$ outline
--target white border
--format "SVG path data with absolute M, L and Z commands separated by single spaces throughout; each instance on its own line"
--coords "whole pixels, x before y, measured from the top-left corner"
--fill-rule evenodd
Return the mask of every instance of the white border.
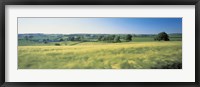
M 140 5 L 96 5 L 98 6 L 87 5 L 83 6 L 79 5 L 63 5 L 55 6 L 45 5 L 47 6 L 40 5 L 36 6 L 36 5 L 31 6 L 29 5 L 6 5 L 6 13 L 5 11 L 6 19 L 6 44 L 6 69 L 5 74 L 6 72 L 5 81 L 8 82 L 194 82 L 195 80 L 195 5 L 161 5 L 163 6 L 147 5 L 144 6 Z M 27 70 L 17 70 L 17 17 L 183 17 L 183 23 L 182 21 L 183 26 L 182 30 L 183 36 L 183 43 L 182 41 L 183 47 L 182 49 L 183 53 L 183 69 L 175 70 L 168 69 L 168 70 L 160 69 L 154 70 L 156 69 L 132 69 L 118 70 L 106 69 L 108 70 L 100 69 L 91 69 L 93 70 L 83 69 L 80 70 L 76 69 L 60 69 L 52 70 L 54 69 L 33 70 L 35 69 Z

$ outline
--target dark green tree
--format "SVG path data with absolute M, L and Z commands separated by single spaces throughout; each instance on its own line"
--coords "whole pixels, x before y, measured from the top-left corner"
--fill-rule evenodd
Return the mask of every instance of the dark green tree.
M 120 40 L 120 36 L 116 36 L 115 35 L 114 42 L 118 43 L 116 42 L 122 42 Z
M 98 41 L 103 41 L 103 36 L 99 36 L 98 39 Z
M 160 32 L 157 36 L 155 36 L 154 40 L 161 41 L 161 40 L 165 41 L 169 41 L 170 40 L 168 34 L 164 32 Z
M 106 41 L 106 37 L 104 36 L 102 36 L 101 41 Z
M 43 42 L 46 44 L 49 42 L 45 39 L 43 39 Z
M 128 34 L 125 36 L 125 41 L 131 41 L 132 39 L 132 35 Z
M 27 36 L 23 37 L 26 39 L 24 40 L 29 40 L 29 37 Z
M 115 37 L 115 35 L 109 35 L 107 38 L 108 43 L 109 42 L 113 42 Z
M 55 43 L 55 46 L 60 46 L 60 44 L 59 43 Z
M 60 41 L 60 42 L 65 40 L 62 38 L 61 37 L 59 41 Z
M 76 39 L 72 36 L 71 36 L 67 39 L 70 41 L 74 41 Z

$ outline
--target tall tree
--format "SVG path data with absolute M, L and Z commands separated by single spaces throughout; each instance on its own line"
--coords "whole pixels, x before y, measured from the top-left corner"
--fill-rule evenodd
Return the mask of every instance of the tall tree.
M 153 39 L 159 41 L 163 40 L 164 41 L 169 41 L 170 40 L 168 34 L 164 32 L 161 32 Z
M 120 40 L 120 36 L 115 36 L 114 41 L 115 42 L 122 42 Z
M 132 35 L 128 34 L 125 36 L 125 41 L 131 41 L 132 39 Z

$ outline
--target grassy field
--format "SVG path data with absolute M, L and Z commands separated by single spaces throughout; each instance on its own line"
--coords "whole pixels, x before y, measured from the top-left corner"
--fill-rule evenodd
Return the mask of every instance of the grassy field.
M 134 40 L 134 42 L 150 42 L 154 41 L 154 38 L 152 37 L 135 37 Z M 170 37 L 170 41 L 182 41 L 182 38 L 180 37 Z
M 134 42 L 112 43 L 90 42 L 75 43 L 77 44 L 67 45 L 67 44 L 59 46 L 18 46 L 18 68 L 21 69 L 175 69 L 179 68 L 178 69 L 182 68 L 182 41 L 172 41 L 148 42 L 136 41 L 138 42 Z

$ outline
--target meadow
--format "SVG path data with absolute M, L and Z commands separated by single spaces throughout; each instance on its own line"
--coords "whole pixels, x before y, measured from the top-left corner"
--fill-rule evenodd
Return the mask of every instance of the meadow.
M 61 42 L 59 47 L 54 45 L 56 42 L 49 43 L 45 44 L 41 44 L 35 43 L 35 45 L 24 45 L 18 46 L 18 68 L 21 69 L 181 69 L 182 67 L 182 41 L 179 41 L 175 39 L 177 41 L 153 41 L 152 39 L 146 38 L 139 39 L 135 38 L 135 42 L 133 41 L 129 42 L 115 43 L 93 42 Z
M 18 69 L 182 69 L 182 18 L 166 18 L 152 17 L 148 18 L 144 17 L 139 18 L 131 17 L 80 17 L 76 18 L 72 17 L 61 18 L 57 17 L 50 18 L 46 17 L 32 18 L 25 17 L 17 19 L 18 28 L 18 37 L 17 35 L 18 43 Z

